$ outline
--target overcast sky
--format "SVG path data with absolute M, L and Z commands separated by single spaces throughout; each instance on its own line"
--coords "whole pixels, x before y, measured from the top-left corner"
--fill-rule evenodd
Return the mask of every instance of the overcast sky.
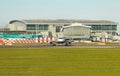
M 3 26 L 7 24 L 11 20 L 15 20 L 15 19 L 19 20 L 24 19 L 83 19 L 100 20 L 109 20 L 114 21 L 120 23 L 120 0 L 0 0 L 0 26 Z M 120 26 L 118 26 L 118 29 L 120 33 Z

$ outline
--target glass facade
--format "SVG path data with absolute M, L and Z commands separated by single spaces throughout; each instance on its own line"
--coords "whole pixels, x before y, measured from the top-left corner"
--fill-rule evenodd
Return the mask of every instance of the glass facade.
M 32 25 L 27 25 L 27 30 L 36 30 L 36 29 L 35 25 L 30 24 Z
M 88 25 L 92 27 L 91 30 L 117 30 L 117 25 Z
M 48 30 L 48 25 L 47 24 L 45 25 L 46 24 L 42 25 L 30 24 L 27 25 L 27 30 Z
M 60 32 L 62 27 L 63 26 L 56 26 L 56 32 Z

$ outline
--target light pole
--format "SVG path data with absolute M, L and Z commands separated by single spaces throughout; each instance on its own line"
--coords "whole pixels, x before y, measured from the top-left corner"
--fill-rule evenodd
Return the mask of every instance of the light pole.
M 38 34 L 38 24 L 35 25 L 36 29 L 36 43 L 38 43 L 37 32 Z

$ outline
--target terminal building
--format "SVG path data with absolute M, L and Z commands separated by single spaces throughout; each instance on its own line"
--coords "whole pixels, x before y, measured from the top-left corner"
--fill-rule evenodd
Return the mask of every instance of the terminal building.
M 78 35 L 73 37 L 73 36 L 71 37 L 74 38 L 85 38 L 85 37 L 87 38 L 91 36 L 95 36 L 99 34 L 97 33 L 102 33 L 104 32 L 108 34 L 110 36 L 114 36 L 116 35 L 117 27 L 118 23 L 112 21 L 102 20 L 66 20 L 60 19 L 56 20 L 14 20 L 10 21 L 7 28 L 8 28 L 11 30 L 8 32 L 12 33 L 27 34 L 37 34 L 35 35 L 42 34 L 44 38 L 45 37 L 55 37 L 66 36 L 70 36 L 70 33 L 66 33 L 70 31 L 67 31 L 71 29 L 72 31 L 71 35 L 73 35 Z M 73 23 L 78 23 L 78 26 L 75 27 L 75 26 L 71 24 L 75 24 Z M 65 32 L 63 32 L 60 30 L 64 27 L 66 27 L 64 31 Z M 82 36 L 83 34 L 87 34 L 83 37 Z M 72 25 L 72 28 L 69 27 Z M 80 36 L 82 37 L 77 37 Z

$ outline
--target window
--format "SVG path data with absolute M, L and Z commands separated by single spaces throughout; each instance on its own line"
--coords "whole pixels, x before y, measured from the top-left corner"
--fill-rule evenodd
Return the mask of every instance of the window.
M 35 30 L 36 29 L 35 26 L 36 25 L 28 24 L 27 26 L 27 30 Z
M 112 30 L 117 30 L 117 25 L 112 25 Z
M 117 25 L 90 25 L 92 26 L 91 30 L 117 30 Z
M 28 24 L 27 26 L 27 30 L 37 30 L 35 29 L 40 30 L 48 30 L 48 25 L 40 25 L 32 24 Z
M 60 32 L 60 31 L 62 27 L 63 26 L 56 26 L 56 32 Z
M 44 25 L 44 30 L 48 30 L 48 25 Z
M 48 30 L 48 25 L 39 25 L 39 30 Z
M 95 25 L 92 25 L 92 30 L 96 30 L 95 27 Z

